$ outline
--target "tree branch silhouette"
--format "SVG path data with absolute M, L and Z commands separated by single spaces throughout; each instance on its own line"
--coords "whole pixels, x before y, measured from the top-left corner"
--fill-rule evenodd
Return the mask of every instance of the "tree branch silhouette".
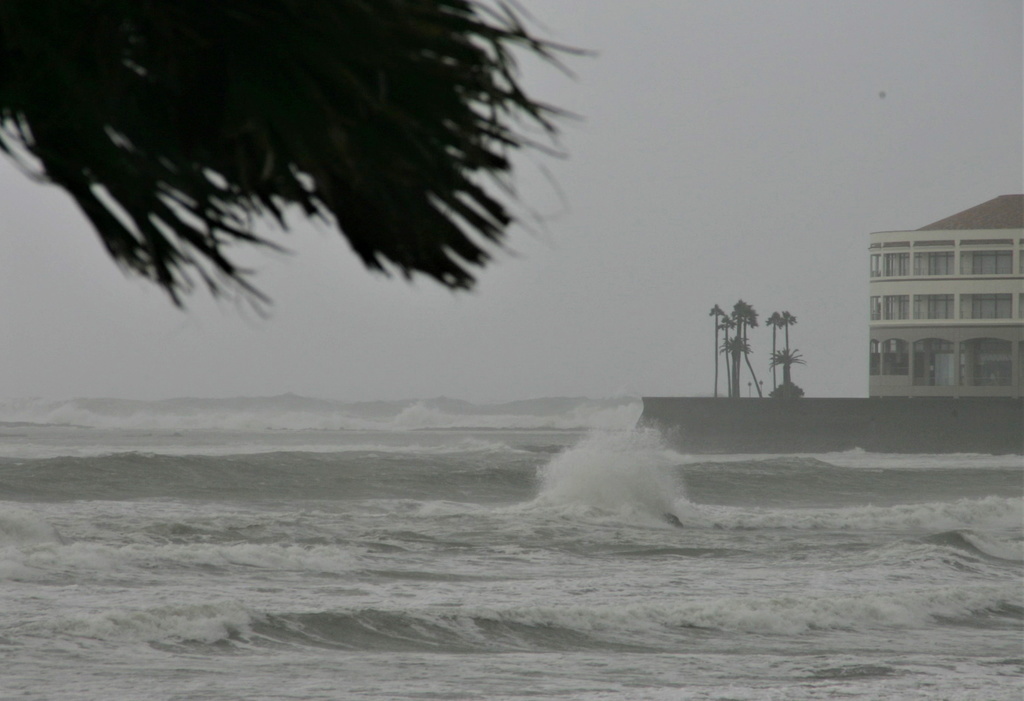
M 118 265 L 158 284 L 178 306 L 199 279 L 215 296 L 232 286 L 264 299 L 227 251 L 233 244 L 280 245 L 252 232 L 255 218 L 268 215 L 287 231 L 286 210 L 294 207 L 337 228 L 367 268 L 410 276 L 418 271 L 451 288 L 469 288 L 488 259 L 487 247 L 501 242 L 513 218 L 509 211 L 511 152 L 544 146 L 528 136 L 530 128 L 552 139 L 561 110 L 529 98 L 519 82 L 514 51 L 521 50 L 558 65 L 558 53 L 571 50 L 533 37 L 510 5 L 461 0 L 338 0 L 319 2 L 288 0 L 87 0 L 70 3 L 6 0 L 0 4 L 0 149 L 36 178 L 63 188 L 77 203 Z

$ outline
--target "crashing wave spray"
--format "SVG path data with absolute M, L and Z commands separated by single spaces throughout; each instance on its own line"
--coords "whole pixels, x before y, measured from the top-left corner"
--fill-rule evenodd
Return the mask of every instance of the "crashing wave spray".
M 540 490 L 536 504 L 611 512 L 629 518 L 668 520 L 679 525 L 679 510 L 688 504 L 683 494 L 682 484 L 670 475 L 670 468 L 681 463 L 685 458 L 666 447 L 659 433 L 652 430 L 592 432 L 575 446 L 556 456 L 539 470 Z

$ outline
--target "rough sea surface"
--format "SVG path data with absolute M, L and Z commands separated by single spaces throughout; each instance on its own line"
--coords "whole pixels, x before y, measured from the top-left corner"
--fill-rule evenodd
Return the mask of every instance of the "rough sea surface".
M 881 699 L 1020 700 L 1024 687 L 1022 467 L 1020 456 L 870 454 L 859 451 L 817 455 L 691 455 L 666 447 L 658 433 L 633 428 L 641 410 L 638 400 L 543 400 L 480 408 L 454 401 L 345 405 L 287 396 L 261 400 L 0 402 L 0 698 L 53 700 L 222 699 L 673 699 Z

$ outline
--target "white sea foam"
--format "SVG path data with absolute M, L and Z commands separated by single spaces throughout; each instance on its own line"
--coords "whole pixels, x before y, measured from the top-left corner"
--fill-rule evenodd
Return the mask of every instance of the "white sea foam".
M 766 528 L 818 529 L 837 530 L 912 530 L 930 533 L 958 529 L 1019 529 L 1024 512 L 1024 504 L 1021 499 L 992 496 L 978 499 L 962 499 L 952 502 L 939 502 L 882 506 L 863 506 L 838 508 L 764 509 L 694 505 L 690 513 L 700 524 L 731 528 L 757 529 Z
M 52 622 L 52 632 L 57 635 L 105 640 L 174 643 L 187 642 L 213 643 L 235 637 L 244 637 L 250 634 L 252 624 L 261 619 L 260 615 L 237 603 L 228 601 L 215 603 L 160 607 L 137 610 L 121 610 L 72 616 Z
M 631 631 L 647 634 L 666 629 L 699 628 L 764 634 L 795 635 L 816 630 L 859 630 L 924 626 L 938 618 L 968 618 L 1020 600 L 1020 593 L 1015 587 L 1006 585 L 979 585 L 975 586 L 944 586 L 915 589 L 899 592 L 823 595 L 797 595 L 766 597 L 728 597 L 696 599 L 684 592 L 674 601 L 614 606 L 537 606 L 495 611 L 462 610 L 458 614 L 484 619 L 491 618 L 536 626 L 555 626 L 586 633 Z M 449 611 L 439 611 L 440 616 L 449 615 Z
M 9 503 L 0 503 L 0 546 L 60 542 L 60 536 L 54 527 L 44 519 L 32 511 Z
M 1024 459 L 1019 455 L 996 455 L 969 453 L 921 454 L 872 453 L 858 449 L 842 452 L 821 454 L 812 456 L 837 467 L 876 469 L 961 469 L 984 468 L 1024 468 Z
M 464 453 L 498 453 L 518 450 L 503 441 L 469 437 L 456 441 L 440 441 L 432 444 L 425 440 L 415 440 L 412 434 L 403 434 L 400 440 L 390 443 L 361 440 L 377 434 L 334 432 L 228 431 L 196 430 L 135 433 L 120 431 L 72 431 L 50 428 L 0 441 L 0 458 L 19 459 L 42 459 L 58 457 L 88 458 L 128 453 L 152 456 L 216 456 L 253 455 L 279 452 L 328 453 L 350 453 L 448 455 Z
M 960 619 L 968 621 L 1019 600 L 1019 591 L 1007 585 L 925 587 L 897 592 L 810 596 L 738 597 L 696 598 L 682 594 L 675 600 L 636 604 L 487 607 L 425 607 L 372 611 L 377 620 L 389 619 L 417 629 L 416 621 L 448 631 L 469 642 L 479 639 L 482 625 L 492 622 L 563 631 L 614 640 L 632 639 L 653 644 L 691 628 L 763 635 L 797 636 L 812 631 L 869 631 L 920 628 L 940 620 Z M 50 620 L 43 624 L 51 630 L 38 632 L 62 636 L 119 641 L 216 643 L 223 640 L 249 638 L 254 624 L 268 619 L 266 614 L 232 601 L 225 601 L 76 614 Z M 363 618 L 364 609 L 325 611 L 332 617 Z M 294 612 L 276 611 L 275 616 L 290 617 Z
M 1024 468 L 1024 459 L 1019 455 L 996 455 L 972 453 L 914 454 L 868 452 L 858 448 L 846 451 L 825 453 L 799 453 L 786 455 L 754 453 L 703 454 L 692 456 L 692 461 L 703 463 L 720 463 L 774 461 L 783 457 L 814 459 L 837 467 L 872 470 L 883 469 L 931 469 Z
M 41 544 L 59 544 L 60 536 L 54 527 L 43 518 L 26 509 L 6 503 L 0 503 L 0 581 L 31 579 L 36 575 L 36 571 L 25 562 L 25 549 Z
M 952 620 L 968 623 L 985 619 L 1020 600 L 1015 585 L 970 585 L 966 586 L 933 586 L 895 591 L 852 594 L 696 597 L 686 592 L 654 602 L 607 605 L 578 604 L 505 606 L 424 606 L 377 609 L 348 608 L 326 612 L 331 618 L 369 621 L 375 631 L 401 638 L 410 630 L 416 636 L 431 635 L 430 630 L 445 630 L 455 639 L 483 646 L 503 638 L 493 636 L 494 624 L 505 625 L 509 638 L 519 638 L 517 645 L 529 645 L 529 637 L 538 630 L 546 638 L 580 634 L 594 639 L 658 646 L 670 645 L 693 629 L 731 633 L 790 637 L 825 631 L 864 632 L 916 630 Z M 278 616 L 289 617 L 287 612 L 277 612 Z

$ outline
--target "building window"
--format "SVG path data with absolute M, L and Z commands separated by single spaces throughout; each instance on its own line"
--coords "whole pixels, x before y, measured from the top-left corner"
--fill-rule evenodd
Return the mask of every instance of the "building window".
M 871 339 L 869 346 L 869 358 L 870 376 L 876 376 L 880 374 L 880 345 L 877 340 Z
M 898 339 L 889 339 L 881 343 L 881 363 L 880 374 L 885 375 L 907 375 L 909 372 L 909 363 L 908 342 Z
M 889 253 L 884 255 L 884 276 L 904 276 L 909 275 L 909 265 L 910 255 L 908 251 L 901 253 Z
M 914 319 L 950 319 L 955 318 L 954 311 L 954 296 L 951 294 L 941 294 L 937 295 L 914 295 Z
M 871 254 L 870 259 L 870 278 L 881 277 L 881 254 Z
M 883 297 L 882 301 L 884 318 L 886 320 L 903 320 L 909 318 L 909 295 L 888 295 Z
M 870 316 L 872 321 L 882 320 L 881 296 L 872 296 L 870 299 Z
M 982 275 L 1009 274 L 1012 272 L 1012 261 L 1013 255 L 1012 251 L 975 251 L 971 252 L 962 252 L 961 257 L 961 274 Z
M 960 362 L 961 384 L 971 386 L 1009 386 L 1012 380 L 1012 342 L 989 338 L 969 339 L 961 343 L 961 357 Z
M 928 252 L 926 253 L 915 253 L 914 264 L 915 269 L 914 274 L 919 276 L 934 275 L 955 275 L 954 252 Z
M 961 295 L 961 319 L 993 319 L 1012 318 L 1012 295 L 1008 293 L 1002 294 L 979 294 Z
M 950 386 L 954 384 L 954 355 L 952 342 L 940 339 L 931 338 L 917 341 L 913 344 L 914 352 L 914 361 L 913 384 L 917 386 Z

